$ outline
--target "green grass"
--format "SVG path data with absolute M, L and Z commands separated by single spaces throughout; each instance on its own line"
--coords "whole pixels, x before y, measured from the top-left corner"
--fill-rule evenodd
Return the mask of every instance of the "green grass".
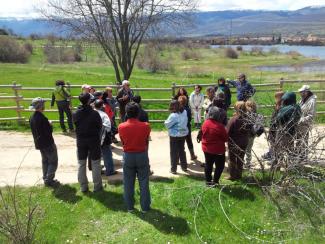
M 230 219 L 245 235 L 228 222 L 221 208 L 219 197 L 220 188 L 208 189 L 203 184 L 203 179 L 188 177 L 182 177 L 175 179 L 160 178 L 151 180 L 150 189 L 152 197 L 152 210 L 145 214 L 136 211 L 132 214 L 128 213 L 124 205 L 122 186 L 119 182 L 108 184 L 103 192 L 97 193 L 81 194 L 77 185 L 64 185 L 54 190 L 42 187 L 22 188 L 17 188 L 17 195 L 20 205 L 24 205 L 29 191 L 33 191 L 35 199 L 43 213 L 42 219 L 36 234 L 37 242 L 46 243 L 73 243 L 194 243 L 257 243 L 256 239 L 277 242 L 282 241 L 290 243 L 321 243 L 325 232 L 324 219 L 305 210 L 295 202 L 286 197 L 286 204 L 291 209 L 285 214 L 281 215 L 273 204 L 263 195 L 258 187 L 240 182 L 240 185 L 231 185 L 224 188 L 221 194 L 221 202 L 225 212 Z M 139 209 L 139 189 L 136 187 L 136 208 Z M 244 236 L 250 236 L 251 242 Z M 295 241 L 285 241 L 293 238 Z M 223 183 L 229 183 L 223 179 Z
M 229 59 L 225 58 L 223 49 L 215 49 L 199 48 L 195 50 L 200 53 L 201 58 L 198 60 L 183 60 L 181 57 L 185 47 L 177 46 L 170 46 L 159 53 L 162 59 L 167 59 L 172 61 L 173 65 L 173 70 L 169 72 L 163 72 L 154 74 L 141 69 L 135 68 L 131 78 L 132 87 L 171 87 L 172 83 L 181 84 L 210 83 L 214 83 L 218 77 L 222 76 L 234 79 L 238 73 L 245 72 L 249 80 L 252 84 L 278 82 L 280 78 L 291 79 L 319 79 L 324 78 L 324 74 L 312 74 L 269 72 L 260 72 L 253 68 L 258 65 L 293 64 L 303 63 L 314 59 L 306 58 L 300 56 L 296 58 L 283 54 L 268 54 L 256 56 L 244 52 L 240 54 L 238 59 Z M 85 61 L 80 63 L 66 64 L 47 64 L 41 46 L 46 41 L 42 40 L 33 42 L 34 47 L 34 52 L 27 64 L 0 64 L 0 84 L 10 84 L 15 81 L 25 87 L 53 87 L 55 79 L 63 79 L 73 84 L 81 84 L 86 83 L 91 84 L 108 85 L 116 83 L 113 67 L 101 54 L 100 48 L 89 48 L 84 51 L 83 57 Z M 254 97 L 258 104 L 273 104 L 273 92 L 258 93 Z M 144 98 L 171 98 L 171 92 L 140 92 L 139 94 Z M 39 96 L 48 98 L 52 95 L 50 91 L 22 91 L 21 94 L 25 97 L 34 97 Z M 0 110 L 0 117 L 17 117 L 16 111 L 6 111 Z M 144 108 L 167 108 L 168 104 L 144 104 Z M 166 119 L 167 113 L 161 114 L 150 114 L 149 119 Z M 294 85 L 285 85 L 283 90 L 297 90 L 302 84 L 296 84 Z M 1 123 L 0 128 L 17 128 L 16 123 Z M 13 101 L 0 100 L 0 106 L 15 106 Z M 9 89 L 1 89 L 0 95 L 12 95 L 13 91 Z M 315 83 L 311 85 L 312 89 L 324 89 L 324 85 Z M 46 115 L 51 119 L 58 119 L 57 113 L 47 113 Z M 78 95 L 81 90 L 76 88 L 72 90 L 72 95 Z M 325 116 L 323 115 L 318 118 L 319 122 L 325 122 Z M 319 105 L 317 109 L 325 111 L 325 105 Z M 325 100 L 324 94 L 319 94 L 319 100 Z M 30 105 L 27 101 L 21 104 L 26 108 Z M 154 128 L 162 129 L 162 125 L 153 125 Z M 22 113 L 27 119 L 31 113 Z M 78 105 L 78 101 L 74 101 L 74 106 Z M 271 110 L 264 112 L 270 114 Z M 234 93 L 233 102 L 236 100 Z

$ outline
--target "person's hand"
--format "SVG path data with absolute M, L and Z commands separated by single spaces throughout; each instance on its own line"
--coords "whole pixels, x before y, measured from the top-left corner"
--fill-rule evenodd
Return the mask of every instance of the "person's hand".
M 128 95 L 124 95 L 123 98 L 124 102 L 125 101 L 130 97 Z

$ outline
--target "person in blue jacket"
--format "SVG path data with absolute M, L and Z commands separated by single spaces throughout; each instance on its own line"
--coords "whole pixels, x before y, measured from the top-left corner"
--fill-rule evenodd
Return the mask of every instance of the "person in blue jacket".
M 246 75 L 244 74 L 240 74 L 238 77 L 238 81 L 235 81 L 227 80 L 229 84 L 236 88 L 237 90 L 237 100 L 239 101 L 243 101 L 245 102 L 254 95 L 256 91 L 254 87 L 246 80 Z

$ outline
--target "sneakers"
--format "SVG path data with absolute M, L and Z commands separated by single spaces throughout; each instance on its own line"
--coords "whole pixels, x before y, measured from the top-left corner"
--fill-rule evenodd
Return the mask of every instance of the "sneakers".
M 211 188 L 215 188 L 217 184 L 214 182 L 206 182 L 206 186 Z
M 45 186 L 49 187 L 53 187 L 54 188 L 60 186 L 60 182 L 57 180 L 54 180 L 50 181 L 46 181 L 44 182 Z
M 106 174 L 106 176 L 110 176 L 118 174 L 118 172 L 116 171 L 113 172 L 109 174 Z
M 198 157 L 194 154 L 192 155 L 191 156 L 191 160 L 196 160 L 197 158 Z
M 178 173 L 176 171 L 170 170 L 170 173 L 176 175 Z

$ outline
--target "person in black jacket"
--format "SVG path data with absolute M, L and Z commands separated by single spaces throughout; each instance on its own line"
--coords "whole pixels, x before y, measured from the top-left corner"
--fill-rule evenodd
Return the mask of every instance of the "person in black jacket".
M 139 109 L 138 120 L 142 122 L 149 122 L 148 114 L 142 107 L 140 103 L 141 101 L 141 96 L 137 95 L 132 98 L 132 101 L 139 105 Z M 127 119 L 127 116 L 126 117 Z
M 125 122 L 126 121 L 125 114 L 126 116 L 125 108 L 126 104 L 130 102 L 134 95 L 132 90 L 130 87 L 130 83 L 128 80 L 124 80 L 122 83 L 122 87 L 118 92 L 116 99 L 118 101 L 120 110 L 119 110 L 121 122 Z
M 226 83 L 225 78 L 222 77 L 218 79 L 218 84 L 215 88 L 216 94 L 217 95 L 221 93 L 223 93 L 225 97 L 225 108 L 223 108 L 226 112 L 227 110 L 231 104 L 231 92 L 229 87 Z
M 46 101 L 39 97 L 34 99 L 33 100 L 30 109 L 35 109 L 34 113 L 30 119 L 30 125 L 33 136 L 36 150 L 40 150 L 42 159 L 42 163 L 43 177 L 44 183 L 46 186 L 55 187 L 60 183 L 55 179 L 55 175 L 58 165 L 58 159 L 57 150 L 52 134 L 52 125 L 44 115 L 43 112 L 45 108 L 44 103 Z
M 79 167 L 78 170 L 78 180 L 80 184 L 82 192 L 88 192 L 88 181 L 86 173 L 86 165 L 88 153 L 91 160 L 92 168 L 92 174 L 94 186 L 94 192 L 103 190 L 102 184 L 101 171 L 100 158 L 101 160 L 100 135 L 102 127 L 102 121 L 100 116 L 98 112 L 94 111 L 90 105 L 90 94 L 84 93 L 79 95 L 79 99 L 82 105 L 78 109 L 73 115 L 73 119 L 75 126 L 76 130 L 77 146 L 77 154 Z

